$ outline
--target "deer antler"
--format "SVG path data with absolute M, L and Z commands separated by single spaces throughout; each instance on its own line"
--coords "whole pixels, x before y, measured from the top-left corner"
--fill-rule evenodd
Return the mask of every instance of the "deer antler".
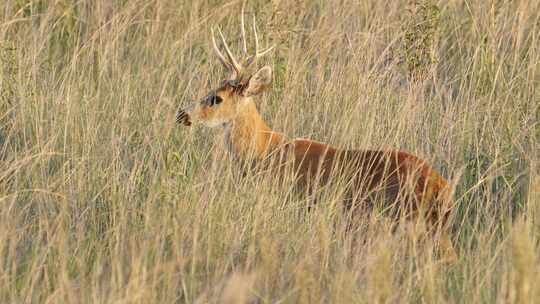
M 230 49 L 228 45 L 224 36 L 218 26 L 218 32 L 219 34 L 227 56 L 228 61 L 225 58 L 218 48 L 214 37 L 214 32 L 212 28 L 212 38 L 214 50 L 215 50 L 221 62 L 225 67 L 233 72 L 236 76 L 240 75 L 241 71 L 242 71 L 242 67 L 235 58 Z
M 257 31 L 256 26 L 256 20 L 254 15 L 253 18 L 253 28 L 254 36 L 255 50 L 254 54 L 250 56 L 247 49 L 247 41 L 245 31 L 244 11 L 245 7 L 245 0 L 242 5 L 241 20 L 241 32 L 243 44 L 243 51 L 246 56 L 248 56 L 245 67 L 243 67 L 236 59 L 232 53 L 228 45 L 224 36 L 218 26 L 218 32 L 220 36 L 222 43 L 224 47 L 227 58 L 222 54 L 218 47 L 215 39 L 214 30 L 211 28 L 212 36 L 213 47 L 221 63 L 229 70 L 233 73 L 234 77 L 237 77 L 241 75 L 242 70 L 252 65 L 259 58 L 263 56 L 272 50 L 275 46 L 272 46 L 264 50 L 259 52 L 259 44 Z
M 213 28 L 211 28 L 212 37 L 213 47 L 221 63 L 223 64 L 226 69 L 231 70 L 231 66 L 227 61 L 223 55 L 220 51 L 217 45 Z
M 244 53 L 249 56 L 246 62 L 246 67 L 252 66 L 250 65 L 257 61 L 255 60 L 263 56 L 274 48 L 274 46 L 272 46 L 263 51 L 259 52 L 259 44 L 257 31 L 256 26 L 256 19 L 254 14 L 253 17 L 253 27 L 252 25 L 254 36 L 255 50 L 254 54 L 250 56 L 249 55 L 247 49 L 247 40 L 246 40 L 244 24 L 245 24 L 244 19 L 244 14 L 245 0 L 243 3 L 241 15 L 241 30 L 243 42 L 244 49 Z

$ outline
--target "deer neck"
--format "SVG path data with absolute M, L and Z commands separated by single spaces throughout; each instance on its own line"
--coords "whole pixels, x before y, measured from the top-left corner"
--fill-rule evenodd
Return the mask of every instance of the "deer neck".
M 245 107 L 231 123 L 226 128 L 225 138 L 229 148 L 235 156 L 242 160 L 261 160 L 267 158 L 269 154 L 275 151 L 281 147 L 285 140 L 284 135 L 273 131 L 264 120 L 259 113 L 254 102 L 250 100 L 243 105 Z

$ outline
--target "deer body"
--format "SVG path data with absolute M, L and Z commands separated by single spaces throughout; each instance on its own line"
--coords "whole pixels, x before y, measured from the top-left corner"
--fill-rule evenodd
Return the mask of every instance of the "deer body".
M 402 201 L 409 205 L 397 207 L 414 214 L 421 208 L 433 211 L 429 214 L 429 220 L 435 223 L 439 220 L 439 211 L 444 218 L 450 209 L 450 200 L 448 191 L 449 187 L 445 179 L 427 165 L 426 162 L 406 152 L 400 151 L 365 150 L 340 150 L 323 143 L 306 139 L 296 139 L 290 140 L 283 134 L 272 130 L 260 115 L 253 100 L 249 100 L 241 114 L 223 126 L 225 130 L 225 140 L 229 149 L 238 161 L 256 166 L 266 162 L 280 166 L 287 162 L 292 164 L 297 183 L 301 190 L 311 190 L 329 183 L 334 179 L 347 179 L 347 194 L 345 199 L 349 205 L 357 201 L 367 200 L 369 195 L 383 193 L 390 204 L 397 201 L 402 193 Z
M 283 168 L 292 163 L 297 187 L 313 194 L 318 187 L 337 181 L 343 182 L 347 209 L 355 209 L 356 203 L 370 201 L 374 196 L 383 198 L 393 210 L 393 214 L 409 218 L 422 215 L 432 227 L 442 231 L 446 230 L 448 214 L 452 207 L 452 203 L 448 183 L 423 160 L 403 151 L 363 150 L 340 150 L 323 143 L 305 139 L 289 139 L 283 134 L 272 130 L 260 115 L 253 98 L 268 88 L 272 80 L 272 68 L 265 66 L 255 72 L 249 71 L 258 58 L 269 52 L 272 48 L 262 51 L 258 51 L 258 41 L 255 20 L 253 24 L 255 51 L 253 55 L 248 55 L 244 27 L 244 16 L 242 7 L 242 33 L 244 53 L 249 57 L 242 64 L 236 59 L 230 50 L 220 30 L 219 32 L 226 56 L 221 53 L 212 34 L 213 47 L 221 63 L 232 73 L 219 88 L 210 92 L 206 97 L 177 113 L 177 122 L 189 126 L 194 122 L 200 122 L 210 127 L 222 127 L 225 131 L 225 140 L 228 147 L 237 160 L 244 164 L 255 166 L 262 166 L 274 171 L 275 176 L 283 173 Z M 444 240 L 445 246 L 453 253 L 453 249 L 449 240 Z

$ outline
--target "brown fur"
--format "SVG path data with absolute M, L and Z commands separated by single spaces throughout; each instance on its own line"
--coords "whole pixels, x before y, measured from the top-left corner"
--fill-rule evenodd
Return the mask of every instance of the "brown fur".
M 232 121 L 226 137 L 232 151 L 239 161 L 253 163 L 275 162 L 272 156 L 288 156 L 279 163 L 292 161 L 297 180 L 297 185 L 301 192 L 313 193 L 318 187 L 328 184 L 335 180 L 348 181 L 345 200 L 346 207 L 358 216 L 362 216 L 361 212 L 370 206 L 372 196 L 383 195 L 392 216 L 396 218 L 416 218 L 420 215 L 427 220 L 429 231 L 442 233 L 440 246 L 448 260 L 454 261 L 457 257 L 446 231 L 449 227 L 448 219 L 453 203 L 447 181 L 424 161 L 409 153 L 401 151 L 361 150 L 340 150 L 326 144 L 306 139 L 289 140 L 281 133 L 272 131 L 260 116 L 254 103 L 250 101 L 245 111 Z
M 339 150 L 326 144 L 306 139 L 288 140 L 283 134 L 272 131 L 260 116 L 253 101 L 248 103 L 245 110 L 234 119 L 228 129 L 226 138 L 232 152 L 241 161 L 256 162 L 266 160 L 272 155 L 288 155 L 292 160 L 300 188 L 315 188 L 329 183 L 334 179 L 343 178 L 350 181 L 347 200 L 354 204 L 354 200 L 364 199 L 378 192 L 384 192 L 387 202 L 394 203 L 401 199 L 408 206 L 398 206 L 402 215 L 404 211 L 414 215 L 421 208 L 428 212 L 429 221 L 434 224 L 440 221 L 444 224 L 451 206 L 451 200 L 449 196 L 449 187 L 445 179 L 434 170 L 428 166 L 426 162 L 406 152 L 400 151 L 358 150 Z
M 227 52 L 227 58 L 220 52 L 214 40 L 214 48 L 221 62 L 233 74 L 232 79 L 226 80 L 220 88 L 212 92 L 200 102 L 178 112 L 177 121 L 189 126 L 194 121 L 200 121 L 211 127 L 223 126 L 226 132 L 226 141 L 229 149 L 241 163 L 256 167 L 266 167 L 277 164 L 279 167 L 268 167 L 278 176 L 282 174 L 283 165 L 292 163 L 298 187 L 305 190 L 311 195 L 321 186 L 337 181 L 344 182 L 346 207 L 354 214 L 362 212 L 363 207 L 382 195 L 390 210 L 392 215 L 401 218 L 425 218 L 433 231 L 445 232 L 448 226 L 448 215 L 452 205 L 448 183 L 424 161 L 406 152 L 400 151 L 365 150 L 339 150 L 326 144 L 306 139 L 289 140 L 284 134 L 273 131 L 260 116 L 252 97 L 261 93 L 271 84 L 272 70 L 267 65 L 254 73 L 247 73 L 247 67 L 239 64 L 228 48 L 225 40 L 222 35 L 222 41 Z M 246 61 L 251 63 L 268 51 L 259 53 L 256 46 L 255 54 Z M 446 236 L 441 243 L 453 254 L 453 248 Z
M 316 188 L 340 177 L 348 180 L 348 200 L 353 204 L 355 200 L 365 200 L 376 193 L 383 193 L 390 204 L 402 201 L 404 205 L 398 206 L 400 213 L 415 214 L 421 208 L 426 210 L 430 223 L 446 222 L 447 215 L 451 207 L 451 199 L 449 195 L 449 187 L 445 179 L 422 160 L 406 152 L 400 151 L 360 150 L 339 150 L 326 144 L 306 139 L 289 140 L 281 133 L 275 132 L 267 125 L 258 112 L 255 103 L 251 100 L 235 100 L 234 89 L 226 86 L 216 92 L 225 99 L 224 103 L 244 103 L 231 120 L 226 123 L 226 141 L 230 150 L 240 161 L 254 163 L 266 160 L 272 155 L 287 155 L 292 158 L 299 186 L 303 188 Z M 217 113 L 215 107 L 204 106 L 199 110 L 198 119 L 203 121 L 233 111 L 231 106 L 221 108 Z M 183 112 L 179 116 L 185 119 L 190 116 Z

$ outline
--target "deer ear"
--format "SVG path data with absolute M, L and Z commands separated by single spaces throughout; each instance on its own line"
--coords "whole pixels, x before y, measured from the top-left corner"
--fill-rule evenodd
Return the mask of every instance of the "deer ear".
M 261 93 L 271 84 L 272 78 L 272 70 L 270 66 L 265 66 L 250 77 L 246 86 L 242 94 L 247 97 L 257 95 Z

